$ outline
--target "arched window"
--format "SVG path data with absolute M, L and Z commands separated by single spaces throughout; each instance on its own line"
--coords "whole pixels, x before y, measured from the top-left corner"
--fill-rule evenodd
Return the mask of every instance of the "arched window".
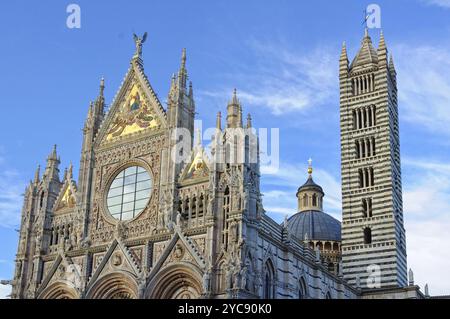
M 305 194 L 303 197 L 303 207 L 307 207 L 308 205 L 308 196 Z
M 368 216 L 368 212 L 367 201 L 366 199 L 362 199 L 363 215 L 364 218 L 367 218 Z
M 364 244 L 371 244 L 372 242 L 372 238 L 371 229 L 368 227 L 367 226 L 364 230 Z
M 360 168 L 358 172 L 359 174 L 359 187 L 362 188 L 364 187 L 364 182 L 363 184 L 364 180 L 363 175 L 363 170 L 361 169 Z
M 200 218 L 204 216 L 204 200 L 205 198 L 203 194 L 201 194 L 198 205 L 198 217 Z
M 274 284 L 274 269 L 271 261 L 269 260 L 268 260 L 265 265 L 264 284 L 264 299 L 273 299 L 274 297 Z
M 359 141 L 355 141 L 355 142 L 356 158 L 359 159 L 360 157 L 360 152 Z
M 40 202 L 39 207 L 42 208 L 45 195 L 45 192 L 43 191 L 42 190 L 40 198 Z
M 225 188 L 223 200 L 222 215 L 222 243 L 224 244 L 225 248 L 226 249 L 227 249 L 228 241 L 228 234 L 227 236 L 228 226 L 229 226 L 227 220 L 229 216 L 230 208 L 230 191 L 228 186 Z
M 298 299 L 308 299 L 307 288 L 304 278 L 302 277 L 301 279 L 300 277 L 299 284 Z
M 193 219 L 197 217 L 197 199 L 195 195 L 192 200 L 191 214 L 191 218 Z
M 312 199 L 312 206 L 317 206 L 317 195 L 315 194 L 313 194 Z

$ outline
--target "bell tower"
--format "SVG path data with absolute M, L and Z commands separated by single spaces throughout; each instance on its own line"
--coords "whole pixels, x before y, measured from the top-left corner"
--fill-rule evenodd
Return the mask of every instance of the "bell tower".
M 342 48 L 339 71 L 340 83 L 341 174 L 342 178 L 342 203 L 343 207 L 342 228 L 342 257 L 344 278 L 352 284 L 359 286 L 363 289 L 393 287 L 402 287 L 407 285 L 405 232 L 403 224 L 402 193 L 400 158 L 396 74 L 392 58 L 388 61 L 388 53 L 383 34 L 381 32 L 378 49 L 374 49 L 367 28 L 359 50 L 351 65 L 348 59 L 345 43 Z

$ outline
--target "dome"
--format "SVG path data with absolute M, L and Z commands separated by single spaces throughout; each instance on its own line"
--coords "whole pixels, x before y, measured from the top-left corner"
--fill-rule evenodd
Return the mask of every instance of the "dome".
M 322 240 L 341 241 L 341 223 L 331 216 L 321 211 L 309 210 L 311 211 L 303 211 L 291 216 L 288 220 L 288 226 L 289 232 L 299 239 L 304 241 L 306 233 L 309 240 Z

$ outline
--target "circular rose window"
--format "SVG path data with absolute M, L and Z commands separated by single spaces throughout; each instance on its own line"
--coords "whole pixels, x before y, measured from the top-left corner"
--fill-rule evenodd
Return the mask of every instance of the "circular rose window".
M 109 188 L 107 196 L 107 206 L 110 213 L 113 217 L 119 220 L 129 220 L 137 216 L 146 206 L 150 198 L 152 187 L 152 180 L 151 176 L 144 168 L 137 166 L 133 166 L 125 169 L 118 174 L 114 179 Z

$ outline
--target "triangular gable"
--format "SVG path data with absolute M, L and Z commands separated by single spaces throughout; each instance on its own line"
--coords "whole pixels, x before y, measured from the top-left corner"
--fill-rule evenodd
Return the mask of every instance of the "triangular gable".
M 58 256 L 52 265 L 50 269 L 43 280 L 37 292 L 37 296 L 47 287 L 53 283 L 57 281 L 63 281 L 72 284 L 74 288 L 80 289 L 82 281 L 81 266 L 74 263 L 71 259 L 60 252 Z
M 203 147 L 197 146 L 193 151 L 191 155 L 190 160 L 185 165 L 180 176 L 179 181 L 182 182 L 189 180 L 193 180 L 202 179 L 208 180 L 210 171 L 209 166 L 209 159 Z
M 132 60 L 131 65 L 106 117 L 101 126 L 97 139 L 97 144 L 104 144 L 113 143 L 128 137 L 135 136 L 150 130 L 156 130 L 166 127 L 166 114 L 160 102 L 138 62 Z
M 115 239 L 107 251 L 100 264 L 96 269 L 94 273 L 90 279 L 87 290 L 96 282 L 96 280 L 104 275 L 118 270 L 126 272 L 138 278 L 141 276 L 142 272 L 138 264 L 134 260 L 131 253 L 125 245 L 116 239 Z
M 69 211 L 73 211 L 77 204 L 77 190 L 75 182 L 68 178 L 67 177 L 62 187 L 53 207 L 54 213 L 63 213 Z
M 161 269 L 171 262 L 184 261 L 189 261 L 198 265 L 202 269 L 206 269 L 206 264 L 203 256 L 199 253 L 200 251 L 196 244 L 193 240 L 186 236 L 181 233 L 179 229 L 175 229 L 175 233 L 166 246 L 160 257 L 156 262 L 154 266 L 151 270 L 147 278 L 148 283 Z

